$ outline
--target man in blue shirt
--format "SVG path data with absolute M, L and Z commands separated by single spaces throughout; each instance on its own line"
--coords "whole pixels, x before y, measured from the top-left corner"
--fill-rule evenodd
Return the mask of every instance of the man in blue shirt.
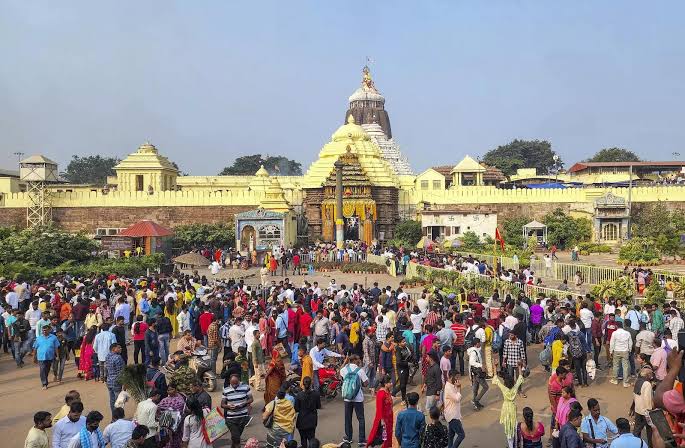
M 395 429 L 395 435 L 399 442 L 402 448 L 420 448 L 421 442 L 421 436 L 425 430 L 425 415 L 417 410 L 417 405 L 419 400 L 419 396 L 416 392 L 407 393 L 408 408 L 398 414 Z
M 289 358 L 292 355 L 288 341 L 288 318 L 287 305 L 281 314 L 279 314 L 276 320 L 277 341 L 282 344 L 288 355 Z
M 585 448 L 581 438 L 578 434 L 577 429 L 581 426 L 582 416 L 582 412 L 576 408 L 570 411 L 568 418 L 568 422 L 561 427 L 559 434 L 559 440 L 562 448 Z
M 624 418 L 618 418 L 616 422 L 616 426 L 618 429 L 619 436 L 611 443 L 610 448 L 645 448 L 649 445 L 640 438 L 635 436 L 631 432 L 630 422 Z
M 55 358 L 56 349 L 58 348 L 60 344 L 57 338 L 54 334 L 51 334 L 51 327 L 49 324 L 42 326 L 41 333 L 33 342 L 33 354 L 34 362 L 38 362 L 39 366 L 40 376 L 43 390 L 47 389 L 48 385 L 48 377 L 52 363 Z
M 581 424 L 581 431 L 584 443 L 593 445 L 597 448 L 609 448 L 608 437 L 608 433 L 617 434 L 618 430 L 612 421 L 605 417 L 600 415 L 600 407 L 598 402 L 595 398 L 590 398 L 587 403 L 588 408 L 590 411 L 590 415 L 583 417 Z

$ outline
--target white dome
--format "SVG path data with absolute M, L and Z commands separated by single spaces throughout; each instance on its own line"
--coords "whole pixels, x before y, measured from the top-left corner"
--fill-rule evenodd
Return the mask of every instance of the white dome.
M 363 87 L 359 87 L 349 98 L 349 102 L 351 103 L 355 101 L 376 101 L 384 103 L 385 99 L 377 90 L 373 89 L 373 90 Z

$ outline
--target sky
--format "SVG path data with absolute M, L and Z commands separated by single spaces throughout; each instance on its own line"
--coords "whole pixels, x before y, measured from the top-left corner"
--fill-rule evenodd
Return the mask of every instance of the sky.
M 0 0 L 0 168 L 17 169 L 17 152 L 47 155 L 65 168 L 72 155 L 126 156 L 147 139 L 189 175 L 215 175 L 238 156 L 258 153 L 287 156 L 301 162 L 305 170 L 344 120 L 348 97 L 360 85 L 362 68 L 369 56 L 374 82 L 385 98 L 394 137 L 417 174 L 430 166 L 456 164 L 464 155 L 479 156 L 516 138 L 549 140 L 567 167 L 605 147 L 627 147 L 646 159 L 669 160 L 685 158 L 683 114 L 685 73 L 685 2 L 603 1 L 550 2 L 546 1 L 301 1 L 80 1 Z

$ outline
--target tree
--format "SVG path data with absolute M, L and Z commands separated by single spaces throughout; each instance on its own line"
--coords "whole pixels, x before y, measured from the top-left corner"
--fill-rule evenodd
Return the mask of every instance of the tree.
M 479 236 L 473 231 L 467 231 L 462 234 L 461 240 L 463 245 L 459 248 L 467 251 L 472 250 L 482 250 L 483 246 Z
M 538 174 L 549 174 L 563 167 L 563 163 L 559 157 L 555 158 L 555 154 L 552 150 L 551 143 L 547 141 L 535 140 L 530 141 L 514 139 L 511 143 L 496 148 L 487 152 L 484 156 L 482 160 L 485 164 L 499 168 L 507 176 L 515 174 L 517 169 L 522 168 L 536 168 Z
M 115 175 L 113 168 L 120 162 L 120 159 L 115 157 L 103 157 L 99 155 L 94 155 L 81 157 L 74 155 L 61 176 L 70 183 L 83 184 L 90 184 L 105 185 L 107 177 Z
M 233 247 L 235 243 L 235 230 L 233 224 L 197 224 L 182 225 L 174 228 L 174 235 L 172 243 L 173 247 L 179 248 L 185 251 L 192 250 L 207 246 L 226 247 Z
M 638 211 L 635 215 L 634 222 L 634 236 L 645 238 L 653 243 L 658 250 L 664 255 L 669 256 L 674 256 L 681 252 L 680 234 L 685 233 L 685 212 L 678 210 L 670 210 L 662 201 L 650 206 L 645 206 Z
M 399 223 L 395 228 L 394 236 L 396 240 L 400 240 L 405 242 L 411 247 L 415 247 L 420 240 L 422 236 L 422 232 L 421 223 L 417 221 L 413 220 L 406 220 Z
M 46 228 L 28 229 L 13 231 L 8 234 L 1 232 L 5 236 L 0 242 L 0 264 L 15 262 L 34 263 L 39 266 L 46 267 L 54 267 L 68 261 L 81 262 L 88 261 L 97 249 L 96 243 L 91 239 L 83 235 L 66 233 L 48 227 Z
M 599 151 L 593 156 L 585 160 L 585 162 L 628 162 L 630 161 L 639 162 L 640 160 L 639 156 L 635 153 L 627 149 L 615 147 L 605 148 Z
M 261 154 L 250 155 L 238 157 L 231 166 L 225 167 L 218 175 L 254 175 L 262 164 L 267 171 L 271 175 L 294 176 L 298 176 L 302 175 L 302 168 L 300 163 L 282 156 L 268 156 L 264 159 Z
M 506 244 L 506 245 L 521 249 L 524 243 L 523 232 L 523 226 L 531 221 L 530 217 L 514 217 L 503 222 L 502 229 L 502 236 Z
M 548 244 L 555 244 L 560 248 L 568 247 L 591 239 L 592 231 L 592 226 L 590 221 L 585 218 L 574 218 L 568 215 L 559 208 L 558 208 L 544 217 L 543 222 L 547 227 L 547 240 Z

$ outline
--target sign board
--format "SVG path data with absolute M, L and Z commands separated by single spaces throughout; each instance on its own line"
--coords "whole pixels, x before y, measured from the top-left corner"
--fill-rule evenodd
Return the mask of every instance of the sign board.
M 130 237 L 114 236 L 101 236 L 101 246 L 103 250 L 114 251 L 132 250 L 132 240 Z

